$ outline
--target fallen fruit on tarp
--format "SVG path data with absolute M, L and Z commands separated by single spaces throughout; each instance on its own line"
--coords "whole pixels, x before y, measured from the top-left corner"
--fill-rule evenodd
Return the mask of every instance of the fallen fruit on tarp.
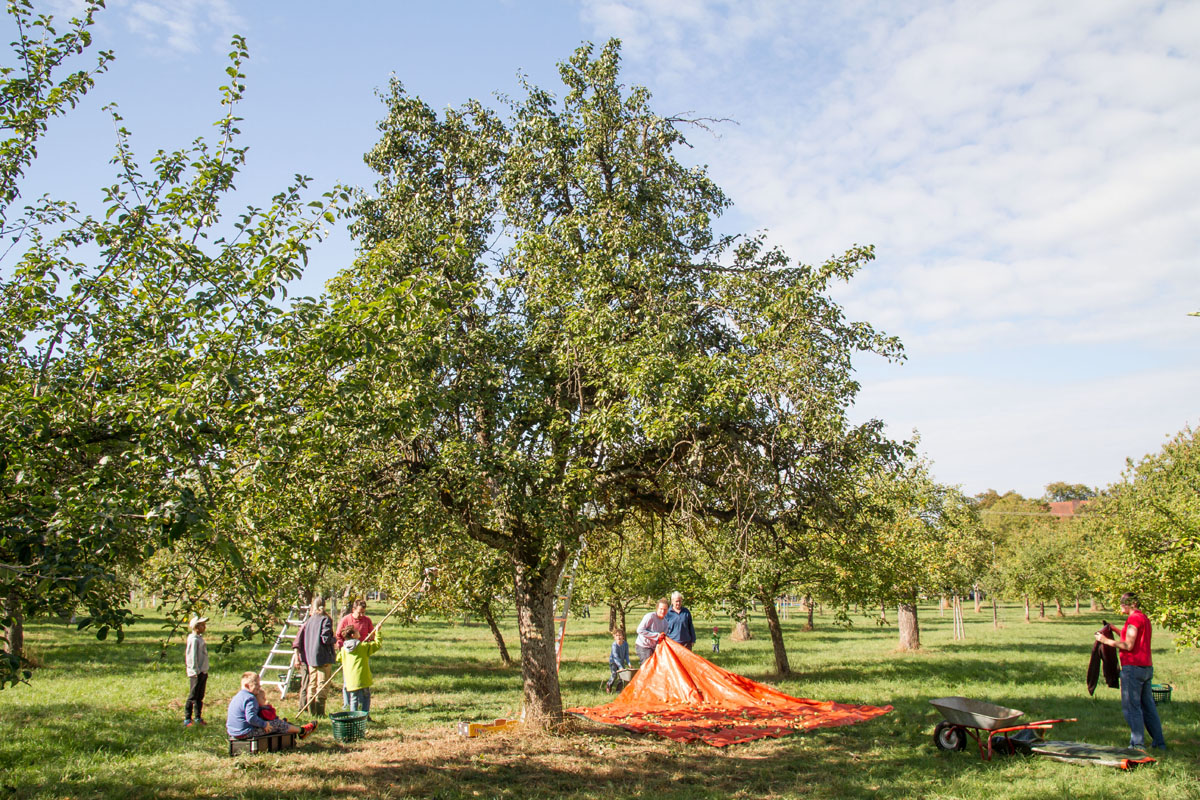
M 800 730 L 854 724 L 892 711 L 892 706 L 853 705 L 793 697 L 765 685 L 723 669 L 664 636 L 650 658 L 644 662 L 628 685 L 613 702 L 593 708 L 570 708 L 566 713 L 640 733 L 654 733 L 679 742 L 703 741 L 711 745 L 720 746 L 791 734 Z

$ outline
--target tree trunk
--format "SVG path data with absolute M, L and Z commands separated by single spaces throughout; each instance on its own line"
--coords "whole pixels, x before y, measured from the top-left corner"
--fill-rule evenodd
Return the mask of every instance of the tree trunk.
M 807 622 L 805 630 L 811 631 L 815 629 L 814 622 L 814 602 L 812 596 L 807 594 L 805 601 L 807 612 Z
M 1065 617 L 1065 613 L 1064 613 L 1061 599 L 1056 597 L 1054 601 L 1056 608 L 1056 617 Z
M 1044 600 L 1039 602 L 1039 618 L 1044 620 L 1045 616 L 1045 604 Z
M 502 633 L 498 625 L 490 602 L 485 602 L 482 606 L 481 613 L 490 628 L 498 648 L 500 657 L 502 662 L 505 667 L 512 667 L 512 661 L 507 649 Z
M 730 636 L 731 640 L 736 641 L 747 641 L 753 638 L 748 622 L 749 613 L 747 609 L 743 608 L 734 615 L 735 623 Z
M 916 602 L 911 603 L 899 603 L 898 608 L 899 649 L 905 651 L 914 651 L 920 649 L 920 640 L 919 627 Z
M 608 605 L 608 630 L 610 635 L 615 634 L 618 630 L 618 607 L 611 602 Z
M 996 600 L 994 595 L 991 596 L 991 605 L 993 620 L 993 626 L 997 631 L 1000 627 L 998 619 L 998 613 Z
M 880 615 L 879 620 L 881 625 L 887 625 L 888 623 L 886 612 L 887 607 L 886 605 L 886 601 L 880 601 Z
M 531 566 L 514 559 L 514 592 L 521 646 L 521 663 L 523 687 L 524 719 L 527 724 L 541 728 L 560 723 L 563 717 L 561 696 L 556 661 L 553 610 L 557 573 L 562 569 L 561 560 L 557 570 L 546 564 Z
M 1095 596 L 1090 596 L 1089 601 L 1090 611 L 1095 612 L 1099 610 L 1097 602 Z
M 11 619 L 11 624 L 3 628 L 6 641 L 3 647 L 3 652 L 23 658 L 24 645 L 23 638 L 23 612 L 19 597 L 13 592 L 8 595 L 5 605 L 5 616 Z
M 1024 620 L 1026 623 L 1030 623 L 1030 603 L 1029 596 L 1025 594 L 1024 599 Z
M 790 668 L 787 656 L 780 623 L 775 604 L 770 597 L 765 595 L 760 598 L 763 604 L 764 613 L 766 617 L 774 654 L 776 673 L 781 676 L 790 674 Z
M 947 607 L 947 600 L 945 595 L 941 595 L 939 601 L 939 617 L 944 618 L 945 611 Z
M 1076 615 L 1081 615 L 1081 603 L 1080 598 L 1077 593 L 1074 598 L 1075 607 L 1075 611 Z
M 977 584 L 973 590 L 975 613 L 977 614 L 981 613 L 982 607 L 982 600 L 980 588 Z

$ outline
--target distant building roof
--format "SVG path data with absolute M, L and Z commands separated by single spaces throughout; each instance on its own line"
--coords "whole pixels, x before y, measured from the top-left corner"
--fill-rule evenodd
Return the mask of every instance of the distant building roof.
M 1049 503 L 1050 513 L 1059 518 L 1073 517 L 1080 508 L 1092 502 L 1089 498 L 1085 500 L 1055 501 Z

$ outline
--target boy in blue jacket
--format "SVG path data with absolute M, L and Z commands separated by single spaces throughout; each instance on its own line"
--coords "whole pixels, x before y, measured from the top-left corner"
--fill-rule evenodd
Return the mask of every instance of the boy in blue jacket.
M 620 682 L 617 674 L 619 670 L 630 667 L 629 650 L 624 631 L 613 631 L 614 642 L 610 651 L 609 661 L 610 669 L 610 678 L 605 685 L 605 693 L 611 693 L 615 687 L 620 687 Z

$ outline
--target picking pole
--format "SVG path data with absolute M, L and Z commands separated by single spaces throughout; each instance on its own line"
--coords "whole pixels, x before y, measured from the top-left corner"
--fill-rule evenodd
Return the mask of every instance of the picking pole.
M 379 623 L 375 625 L 371 632 L 362 642 L 366 642 L 375 637 L 378 630 L 400 607 L 414 592 L 424 592 L 428 590 L 430 582 L 438 574 L 438 568 L 431 567 L 425 569 L 421 580 L 416 584 L 402 597 L 398 600 Z M 329 683 L 343 670 L 340 664 L 337 669 L 331 674 L 327 682 Z M 298 710 L 297 714 L 304 713 L 311 703 L 311 698 Z

